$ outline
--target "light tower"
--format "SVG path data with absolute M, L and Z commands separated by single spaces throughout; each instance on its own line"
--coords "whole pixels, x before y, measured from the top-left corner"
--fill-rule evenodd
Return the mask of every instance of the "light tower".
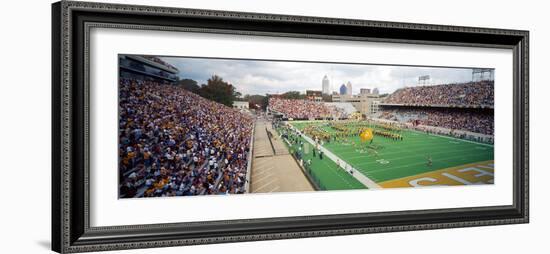
M 350 81 L 348 81 L 346 86 L 347 94 L 348 95 L 350 95 L 351 97 L 352 93 L 352 85 Z
M 472 82 L 478 81 L 489 80 L 494 80 L 494 69 L 486 68 L 480 68 L 476 69 L 472 69 Z
M 430 79 L 431 79 L 430 75 L 422 75 L 424 76 L 419 76 L 418 79 L 418 85 L 428 85 L 430 83 Z

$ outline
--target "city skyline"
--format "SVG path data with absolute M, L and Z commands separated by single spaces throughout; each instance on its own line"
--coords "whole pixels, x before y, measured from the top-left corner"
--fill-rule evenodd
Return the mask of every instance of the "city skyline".
M 381 94 L 391 93 L 400 88 L 418 86 L 418 76 L 429 75 L 431 78 L 430 83 L 422 85 L 435 85 L 440 84 L 468 82 L 472 80 L 472 68 L 437 67 L 398 66 L 384 65 L 299 62 L 256 60 L 219 59 L 180 57 L 159 57 L 163 60 L 173 65 L 179 69 L 179 79 L 194 79 L 199 85 L 205 84 L 210 77 L 217 75 L 235 86 L 237 91 L 244 95 L 249 94 L 278 94 L 290 91 L 298 91 L 302 93 L 308 90 L 324 91 L 323 87 L 324 77 L 328 77 L 330 94 L 338 92 L 341 85 L 351 83 L 353 87 L 352 94 L 358 94 L 361 88 L 373 89 L 377 88 Z

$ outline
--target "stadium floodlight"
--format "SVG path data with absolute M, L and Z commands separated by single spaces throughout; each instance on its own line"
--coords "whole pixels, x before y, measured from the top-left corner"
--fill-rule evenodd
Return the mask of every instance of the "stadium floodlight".
M 488 68 L 479 68 L 475 69 L 472 69 L 472 82 L 479 81 L 490 80 L 494 80 L 494 69 Z
M 430 75 L 422 75 L 424 76 L 419 76 L 418 79 L 418 85 L 424 85 L 429 84 L 429 82 L 431 79 Z

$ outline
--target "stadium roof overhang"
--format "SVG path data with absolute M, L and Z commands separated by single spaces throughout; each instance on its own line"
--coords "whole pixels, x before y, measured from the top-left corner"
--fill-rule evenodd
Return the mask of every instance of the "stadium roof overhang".
M 176 79 L 162 76 L 153 74 L 138 70 L 123 66 L 120 66 L 121 69 L 139 74 L 145 75 L 148 76 L 155 78 L 162 79 L 167 81 L 174 82 L 176 81 Z
M 179 71 L 177 70 L 153 61 L 141 56 L 137 56 L 130 55 L 126 56 L 126 57 L 140 62 L 162 70 L 173 74 L 177 74 Z

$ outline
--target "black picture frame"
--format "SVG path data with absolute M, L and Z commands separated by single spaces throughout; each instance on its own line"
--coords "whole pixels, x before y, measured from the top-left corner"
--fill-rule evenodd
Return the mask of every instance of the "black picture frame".
M 529 223 L 529 186 L 528 182 L 529 154 L 529 99 L 528 95 L 529 71 L 529 31 L 388 22 L 264 14 L 173 8 L 82 2 L 63 1 L 52 4 L 52 250 L 62 253 L 157 247 L 215 243 L 372 233 L 522 223 Z M 89 227 L 89 147 L 88 56 L 89 52 L 87 34 L 91 27 L 104 27 L 155 30 L 190 31 L 288 37 L 387 42 L 430 45 L 443 45 L 513 49 L 513 145 L 513 206 L 465 207 L 461 208 L 349 214 L 200 222 L 103 227 Z

